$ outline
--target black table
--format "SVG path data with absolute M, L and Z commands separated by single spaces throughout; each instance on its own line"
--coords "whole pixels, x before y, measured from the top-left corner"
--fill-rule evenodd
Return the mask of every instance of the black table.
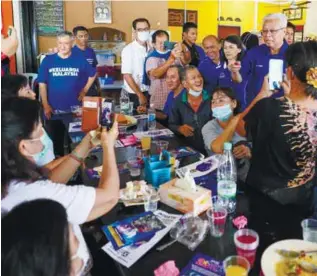
M 261 256 L 266 248 L 271 244 L 277 241 L 285 239 L 302 239 L 302 233 L 300 224 L 301 220 L 309 216 L 309 212 L 300 209 L 294 206 L 283 206 L 254 190 L 249 187 L 243 191 L 238 187 L 239 191 L 237 198 L 237 210 L 234 216 L 243 215 L 248 218 L 248 227 L 256 231 L 260 237 L 260 241 L 254 266 L 249 275 L 259 275 L 261 270 L 260 265 Z M 199 252 L 210 256 L 218 260 L 223 260 L 230 255 L 236 255 L 233 237 L 236 230 L 232 224 L 232 216 L 227 219 L 226 230 L 224 236 L 220 238 L 213 238 L 209 232 L 204 240 L 194 252 L 190 250 L 182 244 L 176 242 L 171 246 L 161 252 L 156 251 L 156 247 L 170 240 L 169 234 L 167 235 L 153 248 L 148 252 L 129 269 L 115 262 L 118 271 L 118 275 L 130 275 L 134 276 L 145 275 L 153 275 L 153 271 L 162 264 L 169 260 L 175 260 L 177 266 L 180 270 L 185 267 L 192 257 Z M 143 206 L 131 207 L 124 207 L 122 203 L 118 205 L 106 215 L 94 223 L 95 230 L 100 231 L 101 227 L 122 219 L 145 211 Z M 169 149 L 184 145 L 182 140 L 177 137 L 170 139 Z M 120 184 L 121 188 L 125 187 L 125 183 L 131 180 L 128 172 L 120 175 Z M 179 214 L 179 212 L 160 202 L 158 208 L 170 213 Z M 107 275 L 107 267 L 95 262 L 99 269 L 100 275 Z M 108 258 L 108 255 L 100 249 L 99 254 L 98 262 L 102 262 Z M 100 248 L 107 242 L 104 236 L 99 236 L 98 246 Z M 127 149 L 120 149 L 116 155 L 129 154 Z M 88 160 L 88 166 L 96 165 L 96 160 Z M 97 182 L 85 180 L 85 183 L 96 186 Z M 182 162 L 189 163 L 197 160 L 190 158 Z M 205 217 L 204 213 L 201 217 Z

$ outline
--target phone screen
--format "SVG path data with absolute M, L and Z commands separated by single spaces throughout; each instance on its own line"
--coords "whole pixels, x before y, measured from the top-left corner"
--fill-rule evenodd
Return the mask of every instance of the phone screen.
M 279 59 L 270 59 L 269 62 L 269 86 L 270 90 L 273 90 L 280 89 L 280 84 L 278 83 L 283 81 L 283 60 Z
M 165 41 L 164 44 L 165 49 L 169 50 L 173 50 L 176 43 L 176 42 Z

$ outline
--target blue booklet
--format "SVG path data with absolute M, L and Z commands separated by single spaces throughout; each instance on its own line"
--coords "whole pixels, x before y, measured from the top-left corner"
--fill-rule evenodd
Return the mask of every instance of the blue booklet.
M 181 271 L 180 276 L 188 276 L 192 275 L 199 276 L 223 276 L 225 275 L 221 261 L 218 261 L 211 257 L 200 253 L 197 253 L 191 260 L 183 270 Z
M 117 250 L 126 246 L 131 245 L 138 246 L 144 242 L 148 241 L 154 236 L 156 232 L 161 230 L 165 228 L 165 225 L 151 212 L 146 212 L 141 214 L 127 218 L 123 220 L 115 222 L 107 226 L 102 227 L 102 229 L 105 234 L 107 238 L 112 244 L 115 250 Z

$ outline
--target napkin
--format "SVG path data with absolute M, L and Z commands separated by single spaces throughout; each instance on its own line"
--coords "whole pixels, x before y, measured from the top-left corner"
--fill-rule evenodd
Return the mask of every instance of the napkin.
M 154 275 L 157 276 L 178 276 L 180 272 L 179 271 L 175 264 L 175 261 L 171 260 L 164 263 L 154 271 Z

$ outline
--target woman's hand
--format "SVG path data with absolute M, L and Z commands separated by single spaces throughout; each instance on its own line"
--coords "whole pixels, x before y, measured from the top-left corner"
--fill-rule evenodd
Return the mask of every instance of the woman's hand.
M 176 59 L 181 57 L 182 52 L 182 48 L 181 43 L 176 43 L 178 44 L 175 44 L 174 48 L 171 52 L 172 56 Z
M 230 72 L 231 71 L 233 73 L 238 73 L 240 71 L 241 67 L 241 62 L 239 61 L 234 61 L 236 62 L 232 62 L 228 64 L 228 68 Z
M 104 150 L 106 148 L 110 148 L 114 147 L 115 144 L 119 134 L 118 127 L 118 123 L 116 120 L 113 124 L 112 128 L 108 131 L 104 128 L 102 129 L 101 136 L 101 144 Z
M 142 105 L 141 105 L 137 107 L 137 113 L 142 114 L 146 113 L 147 111 L 147 107 Z
M 239 146 L 235 146 L 233 150 L 233 154 L 235 158 L 239 159 L 246 158 L 251 158 L 251 153 L 250 148 L 245 145 L 237 145 Z
M 194 135 L 194 128 L 186 124 L 184 125 L 183 125 L 178 128 L 178 132 L 185 136 L 185 137 L 189 137 Z

